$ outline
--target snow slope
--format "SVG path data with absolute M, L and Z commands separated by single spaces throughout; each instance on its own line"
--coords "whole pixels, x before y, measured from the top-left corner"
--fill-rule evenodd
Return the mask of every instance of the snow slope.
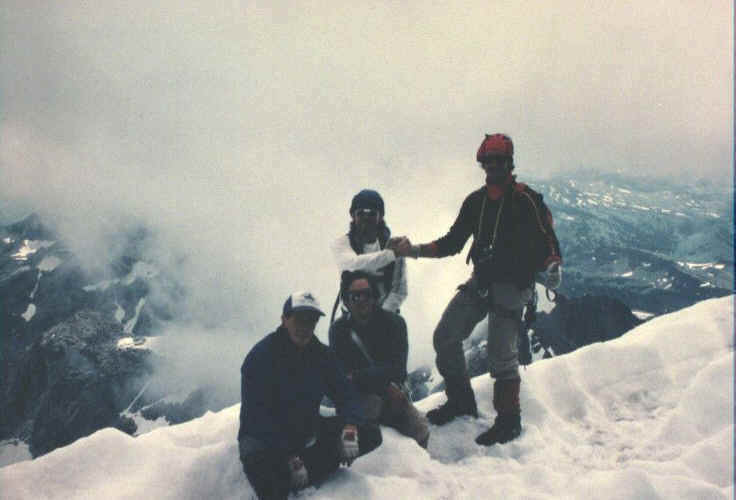
M 483 418 L 463 419 L 433 430 L 428 452 L 389 429 L 384 429 L 384 444 L 375 452 L 358 460 L 351 469 L 341 469 L 330 483 L 301 492 L 297 498 L 357 499 L 362 498 L 581 498 L 734 498 L 733 298 L 727 297 L 701 302 L 689 308 L 651 320 L 614 341 L 588 346 L 570 354 L 534 363 L 523 373 L 522 400 L 524 429 L 521 437 L 510 444 L 488 448 L 476 446 L 473 438 L 485 428 L 494 415 L 490 405 L 491 382 L 487 375 L 473 380 Z M 108 428 L 40 458 L 0 468 L 0 490 L 4 499 L 79 498 L 250 498 L 253 494 L 238 461 L 236 441 L 239 405 L 181 425 L 160 428 L 135 438 Z M 418 403 L 424 411 L 443 401 L 438 393 Z

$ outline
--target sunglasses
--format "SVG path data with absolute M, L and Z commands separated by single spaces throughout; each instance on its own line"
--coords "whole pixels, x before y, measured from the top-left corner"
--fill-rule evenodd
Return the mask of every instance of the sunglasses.
M 364 208 L 362 209 L 356 209 L 354 213 L 355 216 L 360 217 L 376 217 L 378 214 L 377 210 Z
M 500 168 L 507 167 L 508 158 L 504 157 L 491 157 L 483 160 L 480 166 L 484 170 L 495 169 Z
M 348 298 L 350 302 L 355 303 L 363 301 L 372 299 L 373 297 L 372 291 L 369 289 L 361 289 L 363 290 L 348 291 Z

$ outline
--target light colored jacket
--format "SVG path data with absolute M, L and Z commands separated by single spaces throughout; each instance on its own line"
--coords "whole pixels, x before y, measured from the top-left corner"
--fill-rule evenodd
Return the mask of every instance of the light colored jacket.
M 336 239 L 331 246 L 334 257 L 340 273 L 344 271 L 363 271 L 378 276 L 381 269 L 395 261 L 390 291 L 384 290 L 382 282 L 378 280 L 381 296 L 378 301 L 382 308 L 395 313 L 398 312 L 408 293 L 405 258 L 401 257 L 397 258 L 391 249 L 381 249 L 378 240 L 372 243 L 364 244 L 364 253 L 359 255 L 352 249 L 348 235 L 346 234 Z

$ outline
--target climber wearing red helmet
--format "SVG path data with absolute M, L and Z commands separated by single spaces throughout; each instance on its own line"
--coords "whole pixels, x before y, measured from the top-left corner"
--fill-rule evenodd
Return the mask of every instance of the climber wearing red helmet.
M 413 245 L 406 239 L 399 247 L 398 254 L 413 257 L 443 257 L 460 253 L 471 234 L 474 240 L 467 258 L 475 264 L 471 277 L 463 284 L 446 308 L 435 330 L 433 339 L 438 369 L 444 378 L 447 402 L 427 414 L 429 421 L 436 425 L 442 425 L 461 415 L 477 416 L 477 405 L 468 375 L 462 344 L 479 322 L 489 314 L 488 340 L 487 345 L 490 373 L 494 379 L 493 404 L 497 414 L 493 427 L 476 438 L 477 443 L 484 445 L 507 442 L 519 436 L 521 431 L 519 392 L 520 386 L 517 339 L 523 308 L 533 295 L 535 278 L 540 272 L 546 287 L 553 289 L 561 284 L 561 256 L 550 213 L 540 195 L 522 183 L 517 183 L 514 176 L 513 143 L 507 135 L 498 133 L 485 136 L 475 157 L 486 174 L 486 184 L 467 196 L 454 223 L 444 236 L 427 244 Z
M 486 172 L 486 183 L 493 196 L 497 199 L 503 194 L 503 190 L 512 180 L 511 172 L 514 168 L 513 159 L 513 144 L 510 138 L 504 134 L 487 134 L 480 146 L 476 155 L 477 160 Z

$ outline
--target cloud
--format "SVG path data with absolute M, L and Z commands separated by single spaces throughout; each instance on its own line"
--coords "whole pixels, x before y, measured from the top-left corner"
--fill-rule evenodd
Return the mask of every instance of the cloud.
M 47 213 L 89 263 L 115 252 L 117 228 L 143 223 L 157 232 L 156 258 L 184 276 L 191 321 L 223 325 L 243 335 L 222 336 L 221 350 L 246 349 L 277 324 L 282 301 L 294 289 L 312 289 L 328 308 L 337 290 L 337 275 L 328 244 L 347 229 L 350 196 L 365 186 L 380 190 L 387 202 L 387 219 L 394 232 L 424 243 L 446 232 L 466 194 L 483 181 L 473 157 L 483 132 L 503 130 L 515 137 L 519 175 L 542 175 L 573 166 L 652 172 L 672 176 L 697 169 L 697 175 L 721 176 L 730 172 L 732 152 L 732 27 L 729 1 L 694 10 L 689 2 L 585 2 L 470 2 L 462 5 L 382 2 L 366 4 L 232 1 L 206 7 L 194 2 L 122 2 L 88 3 L 4 2 L 0 14 L 2 116 L 0 120 L 0 197 Z M 454 288 L 469 272 L 460 258 L 409 263 L 410 296 L 404 308 L 412 338 L 410 364 L 432 363 L 431 332 Z

